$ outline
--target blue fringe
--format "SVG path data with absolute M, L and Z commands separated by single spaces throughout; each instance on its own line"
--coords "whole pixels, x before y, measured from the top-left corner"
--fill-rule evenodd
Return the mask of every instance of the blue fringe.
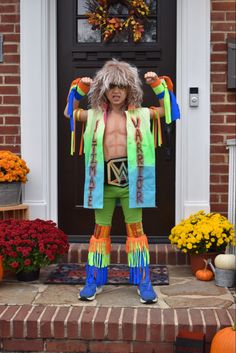
M 71 90 L 68 97 L 68 115 L 71 116 L 73 115 L 73 108 L 74 96 L 74 92 L 75 91 Z
M 107 283 L 108 275 L 108 267 L 98 268 L 94 266 L 91 266 L 87 264 L 86 267 L 86 284 L 92 283 L 96 282 L 96 284 L 98 287 L 103 285 Z
M 164 97 L 165 91 L 162 92 L 158 94 L 157 95 L 158 100 L 159 99 L 163 99 Z
M 178 104 L 176 100 L 176 98 L 174 94 L 170 91 L 169 92 L 170 96 L 171 108 L 171 120 L 174 121 L 178 119 L 180 119 L 180 112 Z
M 71 131 L 74 131 L 74 123 L 73 116 L 74 104 L 74 99 L 78 100 L 78 101 L 82 99 L 84 97 L 77 92 L 76 88 L 74 88 L 70 90 L 68 98 L 68 114 L 70 117 L 70 127 Z
M 149 281 L 149 265 L 145 265 L 147 266 L 130 267 L 130 284 L 139 285 L 142 280 L 143 276 L 143 273 L 145 273 L 145 281 Z

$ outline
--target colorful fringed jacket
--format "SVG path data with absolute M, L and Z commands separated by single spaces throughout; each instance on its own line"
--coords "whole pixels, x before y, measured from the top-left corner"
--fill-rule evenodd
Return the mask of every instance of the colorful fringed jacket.
M 147 108 L 140 108 L 126 111 L 127 143 L 128 172 L 129 182 L 129 204 L 130 208 L 147 207 L 155 207 L 155 157 L 154 138 L 153 133 L 150 128 L 150 110 Z M 104 112 L 91 109 L 88 112 L 88 116 L 86 128 L 84 135 L 85 169 L 84 208 L 103 208 L 104 190 L 104 163 L 103 140 L 105 125 Z
M 155 125 L 152 133 L 150 126 L 150 112 L 148 108 L 139 108 L 126 111 L 127 137 L 128 172 L 129 184 L 129 204 L 130 208 L 155 207 L 155 152 L 154 143 L 156 132 Z M 88 112 L 88 116 L 86 128 L 84 135 L 85 173 L 84 208 L 103 208 L 104 184 L 104 163 L 103 140 L 105 125 L 105 116 L 104 112 L 91 109 Z M 173 85 L 169 77 L 164 76 L 157 79 L 151 86 L 158 99 L 163 99 L 165 112 L 165 121 L 168 125 L 173 121 L 180 118 L 180 111 L 173 92 Z M 72 82 L 68 98 L 68 113 L 70 117 L 71 137 L 71 155 L 75 150 L 75 117 L 73 113 L 73 100 L 77 98 L 78 102 L 88 92 L 89 88 L 78 79 Z M 158 121 L 158 140 L 162 138 L 159 135 L 161 131 L 158 113 L 155 114 Z

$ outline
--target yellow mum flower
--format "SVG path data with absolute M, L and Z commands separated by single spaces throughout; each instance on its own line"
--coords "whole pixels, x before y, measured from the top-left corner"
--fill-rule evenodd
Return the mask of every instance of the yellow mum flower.
M 221 239 L 218 239 L 217 244 L 218 245 L 222 245 L 224 241 L 223 241 L 222 237 Z
M 197 234 L 196 238 L 199 242 L 202 238 L 202 234 Z
M 186 219 L 181 221 L 179 224 L 172 228 L 170 237 L 169 238 L 172 244 L 174 244 L 184 252 L 197 253 L 201 253 L 213 250 L 216 251 L 224 251 L 226 247 L 229 243 L 235 244 L 234 232 L 233 225 L 228 221 L 226 217 L 216 213 L 210 213 L 206 214 L 204 211 L 200 211 L 195 214 L 191 215 Z

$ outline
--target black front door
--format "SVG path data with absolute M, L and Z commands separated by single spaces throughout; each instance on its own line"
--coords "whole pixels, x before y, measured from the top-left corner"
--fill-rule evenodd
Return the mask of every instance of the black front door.
M 170 76 L 175 84 L 176 58 L 176 0 L 150 0 L 145 2 L 151 5 L 151 11 L 144 28 L 144 32 L 140 42 L 135 43 L 128 32 L 121 33 L 108 42 L 104 43 L 99 31 L 93 31 L 87 21 L 86 12 L 86 0 L 58 0 L 58 134 L 58 213 L 59 225 L 70 237 L 73 242 L 87 241 L 92 233 L 94 226 L 94 217 L 93 210 L 83 209 L 84 157 L 78 157 L 78 148 L 82 126 L 78 126 L 77 149 L 74 157 L 70 156 L 70 139 L 69 122 L 63 114 L 69 87 L 72 80 L 78 77 L 88 76 L 92 77 L 99 68 L 109 59 L 115 58 L 129 62 L 138 67 L 142 79 L 146 71 L 154 71 L 158 74 Z M 163 145 L 156 150 L 156 173 L 157 177 L 156 184 L 157 191 L 156 200 L 156 208 L 143 209 L 143 220 L 145 233 L 149 236 L 150 242 L 162 242 L 167 241 L 167 237 L 175 221 L 175 126 L 166 126 L 162 121 Z M 112 230 L 113 241 L 125 241 L 125 228 L 121 209 L 117 207 L 114 216 Z M 120 1 L 113 1 L 110 10 L 112 17 L 126 18 L 127 14 L 127 7 Z M 150 87 L 144 84 L 144 99 L 143 106 L 157 105 L 157 101 Z M 85 108 L 87 103 L 86 98 L 81 101 L 81 107 Z

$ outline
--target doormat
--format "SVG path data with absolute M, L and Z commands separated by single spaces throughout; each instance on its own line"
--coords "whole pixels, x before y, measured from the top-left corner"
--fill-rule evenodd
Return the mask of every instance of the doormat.
M 57 265 L 55 269 L 51 272 L 44 283 L 49 284 L 85 284 L 86 275 L 85 274 L 86 268 L 86 264 L 66 263 L 62 263 Z M 108 285 L 129 284 L 129 266 L 122 264 L 113 264 L 109 266 L 108 277 Z M 169 285 L 168 268 L 164 265 L 150 265 L 150 274 L 151 280 L 153 285 Z

